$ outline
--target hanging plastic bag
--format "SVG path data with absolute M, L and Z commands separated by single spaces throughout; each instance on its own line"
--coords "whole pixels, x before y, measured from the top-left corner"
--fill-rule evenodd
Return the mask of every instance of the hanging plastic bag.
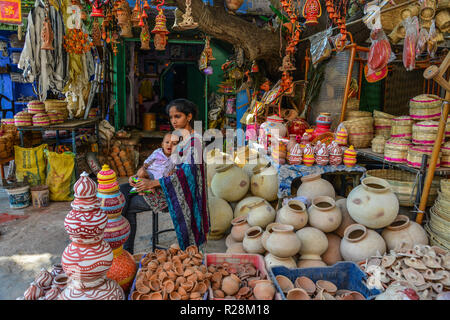
M 422 27 L 419 32 L 416 48 L 416 58 L 420 56 L 423 53 L 427 46 L 427 43 L 429 35 L 428 31 L 423 27 Z
M 370 37 L 372 42 L 368 56 L 367 64 L 368 68 L 367 72 L 367 76 L 380 71 L 388 64 L 391 58 L 391 54 L 392 52 L 390 44 L 387 37 L 382 29 L 375 29 L 371 31 Z
M 406 33 L 404 41 L 403 54 L 403 64 L 407 71 L 412 71 L 415 67 L 416 45 L 417 45 L 419 30 L 419 25 L 417 16 L 412 16 L 414 17 L 409 17 L 403 20 L 403 25 Z
M 23 148 L 19 146 L 14 146 L 15 152 L 16 174 L 16 178 L 18 182 L 23 182 L 26 176 L 28 182 L 30 186 L 34 186 L 41 185 L 45 183 L 45 172 L 46 166 L 44 154 L 44 150 L 48 148 L 47 144 L 43 144 L 33 148 Z
M 330 28 L 312 36 L 311 41 L 310 51 L 312 63 L 313 65 L 318 63 L 326 59 L 331 56 L 332 49 L 328 39 L 332 34 L 332 29 Z
M 436 41 L 437 34 L 435 24 L 435 20 L 433 19 L 428 35 L 427 46 L 427 51 L 430 57 L 430 58 L 434 58 L 437 50 L 437 39 Z
M 46 183 L 49 187 L 50 199 L 52 201 L 69 201 L 73 200 L 73 186 L 76 180 L 75 173 L 75 154 L 71 152 L 65 152 L 61 154 L 54 152 L 46 152 L 47 158 L 48 159 Z

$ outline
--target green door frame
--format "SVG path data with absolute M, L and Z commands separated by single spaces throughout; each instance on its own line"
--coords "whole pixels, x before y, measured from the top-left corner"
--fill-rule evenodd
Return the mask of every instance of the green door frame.
M 118 52 L 116 56 L 113 57 L 113 65 L 114 69 L 113 74 L 115 103 L 114 104 L 114 109 L 115 117 L 114 126 L 116 131 L 122 128 L 126 122 L 126 103 L 127 99 L 126 84 L 127 83 L 125 71 L 127 62 L 125 48 L 126 50 L 126 42 L 140 42 L 140 38 L 124 38 L 117 45 Z M 205 40 L 191 40 L 169 39 L 167 43 L 180 44 L 205 44 Z M 205 125 L 207 125 L 208 95 L 205 93 Z M 205 79 L 205 92 L 207 92 L 208 84 L 208 77 L 206 74 Z M 152 38 L 150 42 L 154 42 Z

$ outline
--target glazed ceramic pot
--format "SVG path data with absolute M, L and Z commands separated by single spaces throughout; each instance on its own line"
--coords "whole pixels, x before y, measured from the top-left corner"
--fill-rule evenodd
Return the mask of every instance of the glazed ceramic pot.
M 287 156 L 289 157 L 291 150 L 297 143 L 296 136 L 295 134 L 289 134 L 289 142 L 287 144 Z
M 287 133 L 287 129 L 283 122 L 285 121 L 276 115 L 272 115 L 267 117 L 267 121 L 260 126 L 258 139 L 259 143 L 263 145 L 267 151 L 270 148 L 271 144 L 272 137 L 277 137 L 281 138 L 285 137 Z
M 363 179 L 360 185 L 353 189 L 348 196 L 346 202 L 348 211 L 353 220 L 360 224 L 373 229 L 383 228 L 391 224 L 395 219 L 399 210 L 399 202 L 397 196 L 392 192 L 389 184 L 386 180 L 374 177 L 368 177 Z
M 288 131 L 289 135 L 293 135 L 298 136 L 301 140 L 301 138 L 305 132 L 309 127 L 309 125 L 306 120 L 305 120 L 301 118 L 297 118 L 289 122 L 288 129 Z
M 325 234 L 320 230 L 316 228 L 312 227 L 306 227 L 297 231 L 296 235 L 301 242 L 300 255 L 300 260 L 321 260 L 321 255 L 325 253 L 328 247 L 328 240 Z
M 319 196 L 328 196 L 334 199 L 335 197 L 335 192 L 334 188 L 332 184 L 326 180 L 322 179 L 320 174 L 311 174 L 305 176 L 301 178 L 302 183 L 297 191 L 297 196 L 302 196 L 306 198 L 310 201 Z
M 356 223 L 351 217 L 348 212 L 346 203 L 347 199 L 343 198 L 344 199 L 340 199 L 336 200 L 336 206 L 340 209 L 342 217 L 342 219 L 341 223 L 337 229 L 333 232 L 336 234 L 341 238 L 344 236 L 344 232 L 347 227 L 352 224 Z
M 223 199 L 230 202 L 238 201 L 242 199 L 247 193 L 249 189 L 249 178 L 243 169 L 233 164 L 225 165 L 216 168 L 216 173 L 213 177 L 211 183 L 211 188 L 215 196 Z
M 282 224 L 286 224 L 294 226 L 294 231 L 298 230 L 302 228 L 307 224 L 308 220 L 308 215 L 306 210 L 306 206 L 303 202 L 296 200 L 291 200 L 277 212 L 276 220 L 275 221 Z
M 222 239 L 226 231 L 230 228 L 233 217 L 233 211 L 231 207 L 228 202 L 220 198 L 214 197 L 209 197 L 208 200 L 208 205 L 210 216 L 210 222 L 211 226 L 209 236 L 208 234 L 208 239 L 215 240 Z
M 341 238 L 338 236 L 332 233 L 327 233 L 326 235 L 328 242 L 328 246 L 327 251 L 324 252 L 321 257 L 323 261 L 324 262 L 328 265 L 330 266 L 335 264 L 335 263 L 339 261 L 343 261 L 343 259 L 340 253 L 340 248 Z
M 386 245 L 384 239 L 376 232 L 360 224 L 353 224 L 346 228 L 343 239 L 341 240 L 340 249 L 341 254 L 344 260 L 347 261 L 359 262 L 378 254 L 383 255 L 386 251 Z
M 341 223 L 342 219 L 342 215 L 340 209 L 336 205 L 334 199 L 328 196 L 320 196 L 313 199 L 311 205 L 308 209 L 308 219 L 309 225 L 318 229 L 324 232 L 331 232 L 337 229 Z
M 281 258 L 286 258 L 291 257 L 298 253 L 298 252 L 301 247 L 301 243 L 299 239 L 294 232 L 294 227 L 290 225 L 279 224 L 272 226 L 272 232 L 269 236 L 266 241 L 266 247 L 269 252 L 274 255 Z
M 271 280 L 260 280 L 256 281 L 256 284 L 253 290 L 256 300 L 272 300 L 275 294 L 276 290 Z
M 281 258 L 274 255 L 270 253 L 267 253 L 264 258 L 265 264 L 267 268 L 270 268 L 276 266 L 284 266 L 291 269 L 295 269 L 296 267 L 296 263 L 293 257 Z
M 386 243 L 388 250 L 394 250 L 411 249 L 417 244 L 428 245 L 428 239 L 426 231 L 417 223 L 410 220 L 407 216 L 403 215 L 398 215 L 394 222 L 385 228 L 382 232 L 382 236 Z
M 247 212 L 246 216 L 248 224 L 251 226 L 259 226 L 264 229 L 269 223 L 274 222 L 276 216 L 276 212 L 274 208 L 265 200 L 261 198 L 251 201 L 247 202 L 239 207 L 239 212 Z M 239 216 L 244 216 L 243 214 Z
M 267 252 L 267 248 L 266 245 L 267 239 L 270 235 L 273 232 L 272 227 L 276 225 L 279 225 L 279 223 L 274 222 L 267 225 L 265 230 L 262 235 L 261 241 L 263 246 L 266 250 Z
M 246 232 L 242 243 L 245 251 L 248 253 L 258 254 L 262 254 L 266 251 L 262 244 L 261 240 L 263 232 L 262 228 L 258 226 L 256 226 L 248 229 Z
M 278 174 L 276 168 L 269 164 L 267 166 L 255 167 L 253 170 L 253 175 L 251 178 L 251 192 L 253 195 L 261 197 L 268 201 L 273 201 L 277 199 L 278 185 Z
M 243 216 L 239 216 L 241 217 L 234 218 L 231 222 L 232 226 L 231 231 L 231 236 L 235 242 L 242 242 L 245 236 L 245 232 L 251 227 L 247 222 L 247 217 Z

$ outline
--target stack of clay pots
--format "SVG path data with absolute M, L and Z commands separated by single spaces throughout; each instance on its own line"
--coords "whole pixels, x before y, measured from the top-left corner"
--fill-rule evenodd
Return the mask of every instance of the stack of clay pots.
M 68 278 L 64 272 L 61 264 L 54 264 L 50 272 L 43 268 L 41 270 L 34 280 L 27 289 L 24 294 L 24 296 L 18 298 L 18 300 L 57 300 L 60 294 L 65 288 L 68 282 Z
M 379 295 L 376 299 L 393 299 L 386 295 L 390 287 L 395 285 L 402 284 L 407 287 L 413 289 L 409 294 L 416 300 L 422 300 L 449 299 L 448 294 L 450 287 L 450 252 L 439 247 L 417 244 L 412 249 L 402 250 L 393 250 L 387 255 L 371 257 L 359 265 L 361 269 L 366 273 L 368 277 L 366 285 L 370 289 L 375 288 L 386 292 Z
M 252 300 L 272 300 L 275 298 L 276 290 L 271 280 L 267 279 L 267 276 L 261 272 L 258 268 L 251 263 L 240 264 L 235 266 L 225 262 L 221 264 L 212 264 L 208 266 L 208 273 L 212 273 L 211 284 L 210 299 Z
M 214 273 L 208 272 L 207 267 L 202 264 L 203 256 L 198 250 L 196 246 L 188 246 L 185 251 L 181 250 L 177 245 L 173 245 L 167 250 L 162 250 L 158 249 L 142 258 L 141 263 L 141 267 L 138 271 L 135 281 L 135 285 L 132 289 L 131 300 L 202 300 L 210 285 Z
M 315 282 L 305 276 L 297 277 L 293 283 L 289 278 L 283 275 L 277 275 L 276 278 L 278 284 L 288 300 L 366 300 L 362 294 L 356 291 L 352 291 L 338 288 L 333 282 L 325 280 L 318 280 Z

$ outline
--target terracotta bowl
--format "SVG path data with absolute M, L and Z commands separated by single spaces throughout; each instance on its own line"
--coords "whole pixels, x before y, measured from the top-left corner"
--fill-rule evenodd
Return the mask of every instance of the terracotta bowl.
M 302 276 L 300 277 L 298 277 L 295 281 L 295 287 L 304 289 L 309 295 L 313 295 L 316 290 L 316 286 L 314 282 L 310 279 L 308 277 Z
M 311 299 L 307 292 L 303 289 L 299 288 L 294 288 L 289 291 L 286 296 L 287 300 L 309 300 Z
M 290 279 L 285 276 L 281 275 L 277 275 L 276 278 L 277 281 L 281 289 L 284 293 L 286 293 L 291 290 L 294 289 L 294 285 Z
M 333 295 L 335 294 L 337 290 L 337 286 L 333 283 L 329 281 L 325 280 L 319 280 L 317 281 L 316 282 L 316 287 L 319 289 L 323 289 L 323 291 Z

